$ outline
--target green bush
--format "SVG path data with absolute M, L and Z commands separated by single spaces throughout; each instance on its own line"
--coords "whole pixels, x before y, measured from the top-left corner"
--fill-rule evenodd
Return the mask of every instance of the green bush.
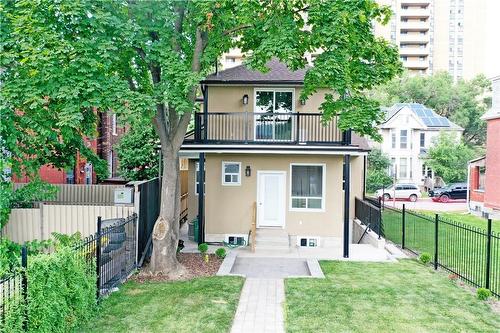
M 431 261 L 431 255 L 428 253 L 425 252 L 423 253 L 419 256 L 419 260 L 422 264 L 426 265 L 427 264 Z
M 199 243 L 198 250 L 201 252 L 199 253 L 205 254 L 208 250 L 208 245 L 205 243 L 201 243 L 200 245 Z
M 218 248 L 215 252 L 216 256 L 221 259 L 225 258 L 226 254 L 226 252 L 225 248 Z
M 82 256 L 77 256 L 71 248 L 63 248 L 52 254 L 41 254 L 29 258 L 27 271 L 28 283 L 28 315 L 29 319 L 28 328 L 29 332 L 68 332 L 74 330 L 77 326 L 89 320 L 94 314 L 97 306 L 96 297 L 96 283 L 95 264 L 89 265 Z
M 491 298 L 492 294 L 491 291 L 485 288 L 478 288 L 477 291 L 477 296 L 479 300 L 487 300 L 490 296 Z

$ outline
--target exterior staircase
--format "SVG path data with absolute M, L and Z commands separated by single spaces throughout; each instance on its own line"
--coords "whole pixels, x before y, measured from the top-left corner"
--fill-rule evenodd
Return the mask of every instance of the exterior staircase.
M 256 230 L 256 250 L 274 250 L 289 251 L 289 235 L 285 230 L 281 229 L 264 229 L 260 228 Z

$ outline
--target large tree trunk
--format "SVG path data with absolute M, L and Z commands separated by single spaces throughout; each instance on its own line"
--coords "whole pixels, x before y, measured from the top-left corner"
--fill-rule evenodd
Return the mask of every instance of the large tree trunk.
M 184 270 L 182 266 L 178 261 L 176 255 L 179 236 L 180 193 L 180 186 L 178 148 L 170 146 L 162 149 L 163 155 L 163 166 L 160 213 L 155 225 L 153 232 L 153 251 L 151 263 L 151 270 L 155 273 L 160 273 L 175 278 L 182 274 Z

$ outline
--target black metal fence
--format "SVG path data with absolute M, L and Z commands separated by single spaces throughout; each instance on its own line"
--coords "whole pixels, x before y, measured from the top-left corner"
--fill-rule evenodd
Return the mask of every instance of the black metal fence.
M 381 219 L 381 212 L 380 208 L 375 205 L 377 204 L 368 201 L 357 198 L 355 198 L 355 216 L 362 224 L 366 226 L 365 232 L 362 236 L 358 242 L 359 243 L 363 237 L 366 232 L 371 230 L 378 234 L 379 239 L 383 233 Z
M 429 253 L 432 257 L 432 262 L 435 268 L 441 267 L 457 277 L 477 287 L 483 287 L 489 289 L 495 296 L 500 297 L 500 233 L 492 232 L 492 222 L 489 218 L 486 230 L 478 228 L 442 217 L 437 214 L 431 216 L 407 210 L 404 205 L 402 210 L 389 207 L 382 207 L 382 235 L 387 239 L 416 254 Z
M 148 256 L 152 243 L 152 232 L 160 211 L 160 178 L 155 178 L 155 179 L 142 183 L 138 186 L 140 194 L 139 213 L 138 244 L 137 248 L 138 260 L 138 264 L 141 266 L 143 262 Z
M 75 255 L 85 259 L 89 267 L 95 267 L 97 278 L 97 299 L 107 294 L 125 280 L 137 267 L 137 225 L 138 219 L 136 213 L 126 218 L 103 220 L 99 217 L 97 222 L 98 226 L 98 232 L 84 239 L 73 246 Z M 29 287 L 27 281 L 26 270 L 28 258 L 26 247 L 23 247 L 21 258 L 21 267 L 17 267 L 14 271 L 0 279 L 0 329 L 8 321 L 20 317 L 15 315 L 15 311 L 25 311 L 28 300 L 26 295 Z M 22 317 L 25 322 L 21 324 L 25 327 L 27 320 L 26 312 Z

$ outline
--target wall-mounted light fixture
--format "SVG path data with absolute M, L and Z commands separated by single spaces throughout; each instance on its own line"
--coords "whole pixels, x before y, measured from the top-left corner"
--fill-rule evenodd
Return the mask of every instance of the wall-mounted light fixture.
M 251 168 L 250 166 L 246 166 L 245 171 L 245 175 L 246 177 L 250 177 L 251 175 Z
M 249 95 L 245 94 L 242 99 L 243 105 L 247 105 L 248 103 L 248 96 Z
M 306 104 L 306 100 L 304 99 L 300 99 L 300 103 L 301 105 L 305 105 Z

